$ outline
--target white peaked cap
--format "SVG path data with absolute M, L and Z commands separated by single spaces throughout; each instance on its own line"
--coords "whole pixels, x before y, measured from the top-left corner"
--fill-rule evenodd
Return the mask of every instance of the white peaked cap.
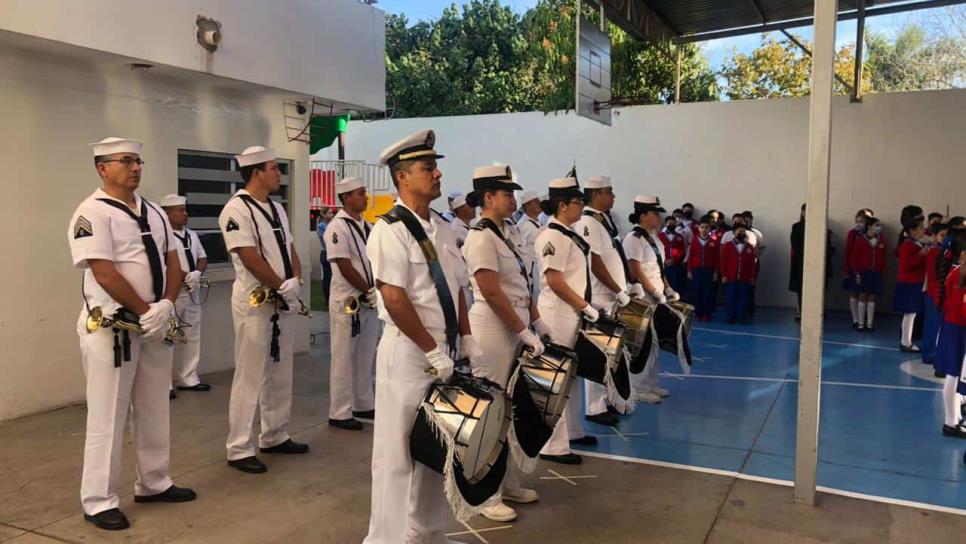
M 593 176 L 586 179 L 584 186 L 585 189 L 601 189 L 609 187 L 612 187 L 611 180 L 610 176 Z
M 467 204 L 466 200 L 466 196 L 461 194 L 453 199 L 452 209 L 460 208 L 459 207 Z
M 528 190 L 523 192 L 520 198 L 520 205 L 525 204 L 531 201 L 536 199 L 540 199 L 540 195 L 536 191 Z
M 89 143 L 88 145 L 92 147 L 94 156 L 102 156 L 120 153 L 127 153 L 140 154 L 142 146 L 142 142 L 136 140 L 113 137 L 108 137 L 98 142 Z
M 239 167 L 243 167 L 255 165 L 267 162 L 276 159 L 276 154 L 274 149 L 260 146 L 253 146 L 246 148 L 241 154 L 234 156 L 238 163 Z
M 348 177 L 335 184 L 335 189 L 337 194 L 344 194 L 366 186 L 363 179 L 359 177 Z
M 186 197 L 181 195 L 173 194 L 168 194 L 161 199 L 160 203 L 161 207 L 169 207 L 182 206 L 186 205 L 187 201 Z

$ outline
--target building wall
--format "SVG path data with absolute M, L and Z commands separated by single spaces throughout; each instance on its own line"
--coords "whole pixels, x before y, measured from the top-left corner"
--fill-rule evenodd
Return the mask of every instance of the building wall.
M 282 98 L 254 88 L 249 92 L 218 90 L 209 80 L 182 79 L 98 63 L 5 48 L 0 53 L 0 163 L 7 166 L 2 182 L 6 196 L 0 202 L 0 241 L 4 262 L 4 303 L 0 308 L 0 344 L 5 348 L 3 377 L 0 381 L 0 420 L 76 402 L 84 399 L 84 381 L 75 326 L 81 306 L 81 272 L 71 266 L 67 235 L 69 219 L 78 204 L 100 185 L 88 144 L 111 134 L 143 140 L 145 165 L 141 193 L 152 200 L 177 190 L 177 149 L 236 153 L 250 145 L 273 146 L 280 157 L 293 160 L 292 201 L 290 215 L 306 278 L 316 257 L 309 252 L 308 211 L 308 145 L 287 142 L 281 111 Z M 232 368 L 233 333 L 228 301 L 233 274 L 229 269 L 209 273 L 216 282 L 204 308 L 202 372 Z M 299 320 L 296 351 L 308 351 L 307 323 Z M 303 299 L 308 300 L 308 287 L 303 288 Z
M 635 194 L 658 194 L 669 209 L 691 200 L 701 213 L 713 207 L 729 214 L 751 208 L 767 239 L 758 298 L 763 305 L 795 306 L 794 295 L 787 291 L 790 228 L 806 195 L 809 99 L 770 100 L 621 108 L 611 129 L 571 114 L 531 113 L 391 120 L 350 125 L 347 141 L 348 158 L 375 161 L 382 148 L 412 131 L 431 127 L 437 131 L 437 147 L 442 153 L 443 193 L 470 189 L 473 167 L 498 161 L 511 165 L 525 188 L 544 192 L 548 179 L 564 175 L 575 161 L 580 175 L 606 174 L 612 176 L 618 198 L 615 216 L 625 222 Z M 966 91 L 945 91 L 867 95 L 861 104 L 850 104 L 844 96 L 834 100 L 830 205 L 830 227 L 836 234 L 835 276 L 829 287 L 830 307 L 845 307 L 839 280 L 845 235 L 858 208 L 870 206 L 884 222 L 889 245 L 895 245 L 900 207 L 913 202 L 928 210 L 966 214 L 966 156 L 962 128 L 966 122 Z M 889 262 L 886 277 L 893 281 L 895 260 Z M 891 303 L 891 284 L 884 299 L 883 310 Z M 442 198 L 434 206 L 446 207 Z
M 99 0 L 95 2 L 67 0 L 3 0 L 0 30 L 7 31 L 164 65 L 269 86 L 310 96 L 323 97 L 365 109 L 383 110 L 385 105 L 384 14 L 379 10 L 355 0 L 166 0 L 162 2 L 139 0 Z M 222 22 L 223 43 L 215 53 L 210 54 L 197 43 L 195 21 L 199 14 Z

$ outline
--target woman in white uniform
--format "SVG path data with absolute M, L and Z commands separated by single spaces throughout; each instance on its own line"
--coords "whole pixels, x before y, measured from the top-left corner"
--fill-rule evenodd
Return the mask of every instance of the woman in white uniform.
M 570 227 L 580 219 L 583 208 L 583 195 L 576 178 L 556 178 L 549 182 L 549 198 L 541 203 L 542 211 L 550 217 L 546 228 L 536 237 L 535 248 L 542 284 L 538 305 L 539 313 L 545 317 L 553 343 L 572 348 L 575 344 L 582 317 L 592 322 L 598 320 L 599 312 L 590 303 L 591 296 L 589 278 L 590 264 L 589 245 Z M 582 458 L 570 451 L 570 444 L 593 445 L 597 443 L 596 437 L 585 435 L 581 420 L 583 405 L 579 387 L 573 387 L 565 411 L 540 455 L 542 459 L 563 464 L 581 464 Z
M 522 238 L 514 225 L 508 221 L 516 205 L 513 191 L 521 188 L 513 181 L 510 166 L 482 166 L 474 170 L 473 191 L 467 197 L 468 205 L 482 208 L 481 218 L 469 231 L 462 249 L 468 268 L 474 299 L 469 315 L 470 324 L 483 356 L 471 362 L 474 373 L 506 387 L 521 342 L 539 356 L 544 350 L 544 345 L 529 327 L 532 322 L 538 333 L 550 335 L 550 330 L 543 322 L 530 296 L 529 278 L 522 256 Z M 517 465 L 509 462 L 501 493 L 488 502 L 480 512 L 483 516 L 494 521 L 511 521 L 517 518 L 517 513 L 503 502 L 529 503 L 538 500 L 538 495 L 534 490 L 521 487 Z

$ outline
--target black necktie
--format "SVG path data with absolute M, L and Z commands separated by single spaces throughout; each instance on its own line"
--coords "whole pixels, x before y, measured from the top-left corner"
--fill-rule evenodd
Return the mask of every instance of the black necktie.
M 185 230 L 185 235 L 183 238 L 176 233 L 174 234 L 181 242 L 185 252 L 187 263 L 188 261 L 188 271 L 191 272 L 196 270 L 196 263 L 191 250 L 190 243 L 191 238 L 189 233 Z

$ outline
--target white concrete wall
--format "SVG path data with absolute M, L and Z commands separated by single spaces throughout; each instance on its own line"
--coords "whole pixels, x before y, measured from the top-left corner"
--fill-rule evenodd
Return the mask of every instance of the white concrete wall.
M 0 29 L 26 35 L 155 63 L 263 85 L 312 96 L 323 97 L 363 109 L 383 110 L 385 105 L 384 14 L 380 10 L 353 0 L 169 0 L 161 2 L 142 0 L 3 0 L 0 4 Z M 223 43 L 215 53 L 210 54 L 197 43 L 195 21 L 199 14 L 222 22 Z
M 217 92 L 207 84 L 196 87 L 160 74 L 133 72 L 126 68 L 6 48 L 0 49 L 0 162 L 7 166 L 3 182 L 5 197 L 0 200 L 0 252 L 3 256 L 4 301 L 0 308 L 0 344 L 4 347 L 3 376 L 0 380 L 0 420 L 84 400 L 84 382 L 75 327 L 81 305 L 80 272 L 71 266 L 66 225 L 75 207 L 99 185 L 88 143 L 112 134 L 145 141 L 142 158 L 146 161 L 141 193 L 152 200 L 177 190 L 177 149 L 186 149 L 235 153 L 252 144 L 273 146 L 281 157 L 293 160 L 291 217 L 306 277 L 316 256 L 309 250 L 308 215 L 308 145 L 288 142 L 281 116 L 281 98 L 253 89 L 249 92 Z M 216 283 L 205 306 L 202 372 L 231 368 L 233 333 L 227 300 L 232 272 L 210 272 Z M 308 350 L 307 323 L 301 320 L 296 351 Z M 125 10 L 132 18 L 138 12 Z M 308 301 L 308 286 L 302 296 Z
M 794 297 L 787 289 L 790 225 L 797 220 L 805 192 L 808 127 L 808 99 L 779 100 L 651 106 L 621 109 L 611 129 L 574 115 L 533 113 L 393 120 L 349 125 L 347 145 L 348 158 L 375 161 L 381 149 L 409 132 L 428 127 L 437 130 L 437 147 L 447 157 L 440 161 L 445 192 L 470 189 L 473 166 L 500 161 L 511 165 L 525 188 L 544 191 L 548 179 L 564 175 L 576 160 L 579 175 L 607 174 L 613 177 L 618 198 L 617 216 L 625 221 L 635 194 L 658 194 L 671 209 L 691 200 L 701 213 L 714 207 L 729 214 L 751 208 L 756 214 L 756 226 L 764 231 L 769 246 L 763 261 L 759 300 L 766 305 L 794 306 Z M 955 214 L 966 213 L 966 158 L 963 128 L 966 124 L 966 90 L 868 95 L 861 104 L 851 104 L 842 96 L 834 102 L 830 219 L 836 238 L 835 271 L 840 270 L 845 234 L 858 208 L 871 206 L 883 220 L 889 241 L 894 245 L 900 208 L 914 202 L 929 211 L 950 209 Z M 838 275 L 830 287 L 830 306 L 843 307 Z M 894 278 L 895 260 L 889 262 L 888 278 Z M 891 305 L 891 288 L 884 301 Z

